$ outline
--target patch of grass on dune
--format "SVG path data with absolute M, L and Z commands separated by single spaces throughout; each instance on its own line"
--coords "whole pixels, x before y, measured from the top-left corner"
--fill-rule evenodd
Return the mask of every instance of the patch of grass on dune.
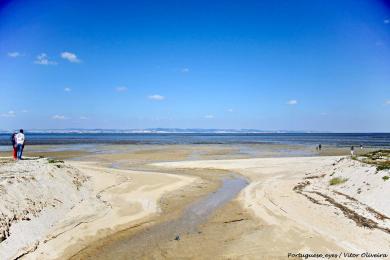
M 52 159 L 48 159 L 48 163 L 54 163 L 52 164 L 57 163 L 64 163 L 64 161 L 62 160 Z
M 376 166 L 378 172 L 379 171 L 389 169 L 390 169 L 390 150 L 378 150 L 373 152 L 367 153 L 361 156 L 359 156 L 358 160 L 362 162 Z
M 377 165 L 377 169 L 378 171 L 383 170 L 390 169 L 390 161 L 385 161 L 387 162 L 379 163 L 381 164 Z
M 329 181 L 330 186 L 331 185 L 338 185 L 344 183 L 349 179 L 346 178 L 335 177 L 333 178 Z
M 362 155 L 362 157 L 366 157 L 364 158 L 375 161 L 378 160 L 382 160 L 387 158 L 388 160 L 390 157 L 390 150 L 378 150 L 376 151 L 370 152 Z

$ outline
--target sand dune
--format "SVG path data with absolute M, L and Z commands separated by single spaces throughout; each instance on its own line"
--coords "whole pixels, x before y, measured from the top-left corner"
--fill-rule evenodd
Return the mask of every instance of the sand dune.
M 27 259 L 50 259 L 67 257 L 71 255 L 64 255 L 65 249 L 70 254 L 83 248 L 91 242 L 129 226 L 142 224 L 144 219 L 149 215 L 159 211 L 158 201 L 163 194 L 193 182 L 196 178 L 158 173 L 128 171 L 96 166 L 96 163 L 50 163 L 45 159 L 28 161 L 14 162 L 9 161 L 0 166 L 0 179 L 3 185 L 1 212 L 9 213 L 8 219 L 11 219 L 5 240 L 0 243 L 1 259 L 13 259 L 23 255 Z M 2 222 L 1 228 L 7 228 L 7 223 Z M 16 180 L 11 183 L 7 180 L 11 177 Z M 14 212 L 18 212 L 15 217 L 10 214 Z M 22 202 L 15 204 L 14 201 Z

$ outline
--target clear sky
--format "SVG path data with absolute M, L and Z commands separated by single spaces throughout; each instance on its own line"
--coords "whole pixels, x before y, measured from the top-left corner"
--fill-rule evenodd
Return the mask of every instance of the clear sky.
M 162 127 L 195 128 L 253 128 L 266 130 L 369 131 L 390 132 L 390 5 L 384 1 L 369 0 L 205 1 L 136 1 L 0 0 L 0 129 L 27 128 L 139 128 Z

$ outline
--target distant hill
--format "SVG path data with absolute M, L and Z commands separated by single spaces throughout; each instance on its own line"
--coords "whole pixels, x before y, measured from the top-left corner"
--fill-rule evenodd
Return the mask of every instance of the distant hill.
M 189 128 L 158 128 L 136 129 L 81 129 L 70 129 L 26 129 L 26 132 L 31 133 L 81 133 L 79 134 L 88 133 L 146 133 L 144 134 L 151 133 L 316 133 L 316 131 L 299 131 L 277 130 L 270 130 L 248 129 L 211 129 Z M 0 133 L 8 133 L 12 132 L 12 130 L 0 130 Z

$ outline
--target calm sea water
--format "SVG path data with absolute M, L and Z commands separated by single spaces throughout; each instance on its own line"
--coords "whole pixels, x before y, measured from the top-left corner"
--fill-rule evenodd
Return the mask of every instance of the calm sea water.
M 353 145 L 358 146 L 361 144 L 366 147 L 377 147 L 390 148 L 390 133 L 273 133 L 247 134 L 237 133 L 231 134 L 223 133 L 225 134 L 185 133 L 153 134 L 138 134 L 134 133 L 120 134 L 110 134 L 106 133 L 102 134 L 41 134 L 35 133 L 26 135 L 29 144 L 101 144 L 257 144 L 265 143 L 270 144 L 274 143 L 281 144 L 292 144 L 315 145 L 320 143 L 324 145 L 345 146 L 349 146 Z M 0 134 L 0 145 L 10 145 L 10 134 Z

